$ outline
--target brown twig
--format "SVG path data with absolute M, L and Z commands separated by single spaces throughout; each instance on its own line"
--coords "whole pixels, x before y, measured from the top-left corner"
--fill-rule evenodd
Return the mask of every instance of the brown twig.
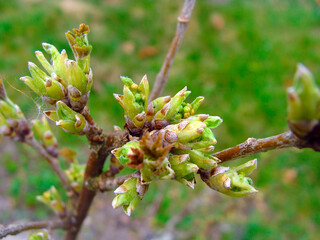
M 110 191 L 118 187 L 128 179 L 133 176 L 130 173 L 129 175 L 113 177 L 104 177 L 100 178 L 100 177 L 93 179 L 91 180 L 93 181 L 88 181 L 88 188 L 92 189 L 93 190 L 102 191 L 100 192 Z
M 65 238 L 67 240 L 75 240 L 81 228 L 83 222 L 88 213 L 90 207 L 95 196 L 96 192 L 91 189 L 87 188 L 87 181 L 100 175 L 102 171 L 105 160 L 112 149 L 123 145 L 127 140 L 127 133 L 118 132 L 105 137 L 101 129 L 95 125 L 90 125 L 88 132 L 86 134 L 88 140 L 90 144 L 91 152 L 87 164 L 84 177 L 84 180 L 78 203 L 76 210 L 75 215 L 70 218 L 71 227 L 69 228 Z
M 161 69 L 156 78 L 153 89 L 150 95 L 149 101 L 151 101 L 160 96 L 168 80 L 169 72 L 175 57 L 176 53 L 178 50 L 181 44 L 193 9 L 194 8 L 195 0 L 185 0 L 182 10 L 178 18 L 178 22 L 176 32 L 171 44 L 171 45 L 164 62 Z
M 5 237 L 9 235 L 15 235 L 20 233 L 24 231 L 35 229 L 44 229 L 42 228 L 55 229 L 59 228 L 63 229 L 67 229 L 68 225 L 66 220 L 51 220 L 47 221 L 41 221 L 31 222 L 16 224 L 11 224 L 6 226 L 0 225 L 0 239 Z
M 213 156 L 217 157 L 223 162 L 232 160 L 248 156 L 262 152 L 264 152 L 275 149 L 291 147 L 295 147 L 302 148 L 304 143 L 299 139 L 290 131 L 278 135 L 270 137 L 260 139 L 250 138 L 245 141 L 245 142 L 238 145 L 234 147 L 229 148 L 213 154 Z

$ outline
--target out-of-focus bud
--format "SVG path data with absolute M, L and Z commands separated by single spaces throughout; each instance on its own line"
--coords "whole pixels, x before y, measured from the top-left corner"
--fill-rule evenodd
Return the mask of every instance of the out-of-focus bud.
M 148 185 L 142 185 L 140 180 L 136 178 L 132 177 L 127 180 L 113 192 L 117 194 L 112 203 L 113 208 L 118 208 L 122 206 L 125 213 L 129 216 L 130 216 L 141 200 L 148 188 Z
M 306 139 L 310 142 L 310 138 L 314 135 L 319 135 L 313 133 L 318 128 L 320 117 L 320 91 L 316 84 L 312 75 L 310 71 L 302 64 L 298 64 L 297 71 L 294 78 L 294 85 L 287 89 L 288 113 L 288 122 L 291 129 L 299 138 Z
M 74 190 L 78 192 L 81 190 L 84 177 L 85 167 L 87 165 L 83 164 L 80 164 L 76 161 L 74 161 L 74 162 L 70 164 L 70 166 L 68 170 L 65 170 L 65 172 L 70 183 Z
M 124 77 L 120 77 L 124 85 L 123 91 L 123 95 L 114 94 L 114 96 L 123 108 L 125 113 L 126 121 L 126 126 L 133 134 L 140 133 L 140 129 L 144 126 L 146 119 L 147 106 L 148 104 L 149 85 L 146 74 L 142 79 L 139 85 L 135 84 L 130 78 Z
M 19 107 L 15 104 L 8 98 L 7 97 L 6 93 L 1 76 L 0 77 L 0 135 L 7 136 L 12 138 L 16 136 L 16 135 L 15 131 L 22 132 L 24 138 L 28 133 L 30 129 L 29 129 L 28 125 L 24 119 L 24 116 Z
M 183 184 L 184 184 L 189 187 L 194 188 L 194 180 L 195 176 L 199 169 L 199 167 L 198 166 L 194 164 L 189 162 L 189 155 L 187 154 L 183 154 L 181 155 L 170 155 L 169 160 L 171 167 L 175 173 L 175 179 Z
M 49 124 L 45 116 L 44 116 L 39 120 L 33 120 L 32 123 L 32 127 L 33 131 L 37 134 L 41 141 L 43 145 L 47 150 L 51 154 L 54 156 L 58 156 L 58 151 L 57 146 L 58 148 L 58 143 L 50 128 Z
M 45 111 L 46 116 L 53 121 L 55 121 L 57 126 L 59 126 L 65 130 L 67 132 L 74 134 L 80 135 L 84 134 L 84 133 L 86 129 L 87 123 L 83 115 L 80 114 L 74 111 L 61 101 L 56 102 L 56 111 Z
M 66 216 L 66 206 L 62 199 L 60 195 L 54 186 L 52 186 L 49 190 L 43 193 L 43 195 L 39 196 L 36 197 L 37 200 L 43 203 L 53 210 L 58 216 L 62 217 Z
M 78 29 L 73 29 L 73 32 L 69 31 L 65 34 L 71 48 L 73 52 L 75 58 L 80 67 L 85 73 L 89 73 L 90 69 L 90 54 L 92 50 L 92 46 L 89 43 L 88 38 L 87 36 L 90 31 L 89 26 L 88 26 L 84 24 L 80 24 Z
M 241 197 L 249 195 L 258 191 L 252 186 L 252 182 L 251 178 L 245 176 L 249 175 L 257 166 L 257 160 L 255 159 L 243 164 L 236 167 L 226 167 L 218 166 L 210 172 L 211 176 L 208 179 L 202 178 L 207 184 L 211 188 L 224 194 L 235 197 Z
M 28 238 L 28 240 L 51 240 L 52 238 L 50 234 L 48 232 L 44 231 L 36 231 L 38 232 L 31 233 Z
M 5 119 L 16 119 L 16 120 L 21 118 L 24 117 L 22 112 L 21 112 L 20 108 L 9 99 L 8 98 L 5 100 L 1 100 L 0 98 L 0 112 Z
M 14 137 L 15 134 L 13 129 L 7 122 L 5 117 L 0 113 L 0 137 L 1 135 L 9 137 Z

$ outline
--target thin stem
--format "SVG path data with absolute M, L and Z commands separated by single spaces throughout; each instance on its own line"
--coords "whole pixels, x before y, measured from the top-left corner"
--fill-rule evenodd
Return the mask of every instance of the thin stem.
M 260 139 L 248 138 L 245 142 L 238 145 L 234 147 L 229 148 L 213 154 L 213 156 L 217 157 L 223 162 L 245 157 L 262 152 L 264 152 L 275 149 L 291 147 L 296 147 L 301 148 L 303 145 L 302 141 L 295 136 L 291 131 L 289 131 L 278 135 Z
M 151 101 L 160 96 L 168 80 L 169 72 L 174 60 L 176 54 L 181 44 L 191 15 L 193 10 L 194 6 L 196 0 L 185 0 L 182 10 L 178 18 L 178 22 L 176 32 L 171 44 L 171 45 L 164 62 L 161 69 L 156 78 L 156 80 L 152 91 L 150 95 L 149 101 Z
M 69 195 L 73 196 L 75 193 L 68 180 L 66 175 L 62 170 L 59 164 L 59 160 L 48 153 L 44 147 L 40 144 L 38 143 L 36 139 L 32 136 L 32 137 L 24 139 L 24 142 L 36 150 L 43 158 L 47 160 L 47 161 L 50 165 L 59 178 L 62 184 L 65 188 L 67 192 Z
M 67 221 L 65 220 L 50 220 L 48 221 L 41 221 L 31 222 L 16 224 L 12 224 L 5 226 L 0 225 L 0 239 L 5 237 L 9 235 L 15 235 L 20 233 L 24 231 L 35 229 L 41 229 L 46 228 L 51 229 L 55 229 L 59 228 L 63 229 L 67 229 Z

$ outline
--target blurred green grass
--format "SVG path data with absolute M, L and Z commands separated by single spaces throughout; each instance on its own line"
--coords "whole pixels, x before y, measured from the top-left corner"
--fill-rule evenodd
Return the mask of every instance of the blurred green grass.
M 206 99 L 199 112 L 222 116 L 224 122 L 215 132 L 218 142 L 216 149 L 222 149 L 242 142 L 249 137 L 265 137 L 286 131 L 286 88 L 291 82 L 297 63 L 301 62 L 311 69 L 317 80 L 320 76 L 319 62 L 320 58 L 320 9 L 315 0 L 294 1 L 286 0 L 243 1 L 229 0 L 205 0 L 197 2 L 181 48 L 178 53 L 170 74 L 169 82 L 164 93 L 172 95 L 186 85 L 192 92 L 190 99 L 202 94 Z M 27 73 L 27 61 L 37 62 L 33 51 L 41 49 L 41 42 L 53 43 L 60 49 L 65 48 L 71 57 L 71 53 L 63 33 L 83 22 L 91 26 L 90 40 L 93 46 L 92 63 L 95 81 L 89 104 L 96 121 L 107 131 L 115 124 L 120 126 L 124 124 L 122 110 L 113 98 L 112 93 L 121 93 L 120 75 L 129 76 L 138 82 L 146 72 L 151 84 L 159 70 L 175 31 L 177 18 L 183 1 L 150 1 L 111 1 L 56 1 L 14 0 L 0 2 L 0 71 L 8 82 L 7 87 L 8 93 L 21 107 L 30 119 L 38 116 L 39 108 L 47 108 L 39 98 L 35 103 L 31 100 L 32 92 L 17 79 Z M 208 203 L 187 214 L 177 225 L 178 230 L 190 232 L 188 239 L 209 239 L 213 237 L 208 229 L 227 223 L 228 227 L 221 228 L 220 239 L 316 239 L 320 232 L 320 188 L 318 183 L 320 179 L 320 163 L 317 153 L 310 150 L 282 150 L 258 155 L 259 165 L 254 175 L 254 182 L 260 192 L 258 197 L 241 200 L 223 197 L 217 202 Z M 47 211 L 35 202 L 34 197 L 57 182 L 56 177 L 48 170 L 48 166 L 34 153 L 27 155 L 28 150 L 19 145 L 20 153 L 18 159 L 8 152 L 2 153 L 1 160 L 10 180 L 9 187 L 3 194 L 10 194 L 20 207 L 24 204 L 39 209 L 37 215 L 44 216 Z M 160 229 L 203 190 L 203 184 L 195 192 L 173 183 L 165 188 L 159 210 L 154 219 L 154 227 Z M 86 143 L 85 139 L 68 135 L 55 128 L 61 145 L 67 145 L 85 153 Z M 145 203 L 150 204 L 158 195 L 155 185 L 146 196 Z M 231 214 L 230 206 L 241 209 L 245 205 L 249 210 L 244 213 Z M 144 212 L 141 207 L 135 217 L 143 217 Z M 172 194 L 177 188 L 180 195 Z M 9 85 L 19 88 L 23 94 Z M 35 171 L 40 175 L 30 174 Z M 195 228 L 200 231 L 189 230 Z

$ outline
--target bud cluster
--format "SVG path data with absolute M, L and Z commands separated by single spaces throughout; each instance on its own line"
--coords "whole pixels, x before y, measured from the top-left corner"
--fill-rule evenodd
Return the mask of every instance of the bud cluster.
M 173 97 L 160 97 L 148 103 L 149 86 L 148 81 L 145 75 L 138 86 L 132 80 L 126 77 L 120 78 L 124 84 L 123 95 L 114 94 L 116 99 L 124 109 L 126 122 L 125 127 L 128 131 L 130 141 L 121 147 L 113 150 L 112 153 L 116 159 L 124 168 L 128 168 L 139 173 L 138 180 L 132 179 L 124 184 L 128 185 L 132 184 L 131 188 L 135 190 L 136 182 L 145 186 L 156 180 L 175 180 L 189 187 L 194 188 L 196 174 L 200 171 L 208 172 L 217 170 L 220 174 L 214 174 L 210 179 L 210 187 L 222 193 L 233 196 L 244 196 L 257 191 L 249 184 L 249 179 L 244 174 L 249 172 L 244 170 L 242 165 L 237 168 L 227 168 L 218 166 L 220 160 L 212 155 L 216 141 L 215 137 L 211 129 L 215 128 L 222 123 L 222 119 L 217 116 L 212 116 L 205 114 L 194 115 L 196 111 L 204 99 L 203 97 L 197 97 L 191 104 L 184 101 L 191 92 L 185 87 Z M 119 199 L 126 198 L 125 204 L 119 205 L 128 207 L 131 203 L 135 207 L 142 197 L 140 194 L 136 201 L 137 195 L 127 193 L 130 198 L 120 194 L 115 198 L 113 206 L 118 207 Z M 227 179 L 228 187 L 220 178 Z M 238 193 L 231 194 L 233 191 Z
M 56 104 L 56 111 L 52 110 L 46 111 L 44 112 L 47 117 L 53 121 L 57 123 L 55 124 L 60 127 L 69 133 L 74 134 L 80 135 L 84 134 L 85 131 L 88 124 L 83 115 L 75 111 L 69 107 L 62 101 L 58 101 Z
M 74 29 L 74 34 L 70 31 L 65 34 L 75 57 L 75 61 L 68 58 L 67 54 L 65 50 L 59 52 L 55 46 L 47 43 L 42 44 L 44 50 L 51 55 L 51 62 L 49 62 L 41 51 L 36 51 L 35 53 L 38 60 L 45 71 L 44 71 L 35 64 L 29 61 L 28 66 L 31 76 L 26 76 L 19 78 L 37 94 L 50 104 L 54 105 L 56 102 L 61 100 L 77 111 L 81 111 L 85 106 L 88 100 L 89 93 L 91 89 L 93 81 L 92 71 L 90 67 L 90 55 L 92 48 L 88 41 L 87 35 L 89 32 L 89 27 L 81 23 L 79 29 Z
M 85 164 L 79 164 L 78 161 L 74 160 L 70 165 L 69 169 L 65 170 L 66 175 L 72 187 L 76 192 L 80 192 L 80 190 L 81 190 L 84 177 L 85 168 Z
M 50 154 L 56 157 L 58 156 L 58 144 L 57 140 L 53 134 L 50 127 L 46 117 L 44 115 L 41 119 L 37 119 L 32 121 L 32 129 L 37 135 L 39 137 L 42 144 Z

